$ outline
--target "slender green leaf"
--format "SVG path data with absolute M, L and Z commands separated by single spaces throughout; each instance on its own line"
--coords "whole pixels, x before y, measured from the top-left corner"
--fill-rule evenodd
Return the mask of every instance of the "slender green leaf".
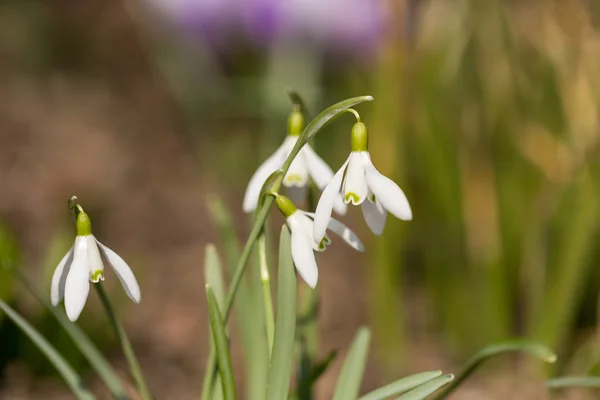
M 212 244 L 207 244 L 205 248 L 205 280 L 208 285 L 210 285 L 219 306 L 219 310 L 222 312 L 224 306 L 225 296 L 225 287 L 223 277 L 221 264 L 216 247 Z
M 449 383 L 454 379 L 454 375 L 449 374 L 434 379 L 412 390 L 397 398 L 397 400 L 420 400 L 425 399 Z
M 129 398 L 123 386 L 119 377 L 114 369 L 83 330 L 76 324 L 72 323 L 61 309 L 57 307 L 53 307 L 39 288 L 17 269 L 16 271 L 17 277 L 21 280 L 26 289 L 51 313 L 71 338 L 77 347 L 85 357 L 111 392 L 113 397 L 120 400 L 125 400 Z
M 370 340 L 371 335 L 369 329 L 365 327 L 360 327 L 356 334 L 349 352 L 346 358 L 336 385 L 333 400 L 344 400 L 357 399 L 366 364 Z
M 236 400 L 235 384 L 229 349 L 228 341 L 224 325 L 216 298 L 213 291 L 209 285 L 206 285 L 206 288 L 209 316 L 212 334 L 215 345 L 217 357 L 217 362 L 223 389 L 223 395 L 225 400 Z
M 574 387 L 591 388 L 600 389 L 600 377 L 594 376 L 584 376 L 578 377 L 575 376 L 571 377 L 563 377 L 552 379 L 546 381 L 546 387 L 553 389 L 558 389 Z
M 457 379 L 453 381 L 451 385 L 446 388 L 436 399 L 441 399 L 446 397 L 452 392 L 486 360 L 497 355 L 514 352 L 521 352 L 530 354 L 548 363 L 554 363 L 556 360 L 556 355 L 547 347 L 537 342 L 526 340 L 514 340 L 491 345 L 483 349 L 477 353 L 469 360 Z
M 287 399 L 291 380 L 294 352 L 294 343 L 296 326 L 297 306 L 297 290 L 296 275 L 291 253 L 290 233 L 285 224 L 282 228 L 280 237 L 279 258 L 277 304 L 275 326 L 274 343 L 268 381 L 267 400 L 274 400 Z
M 0 308 L 36 345 L 46 356 L 65 380 L 67 384 L 78 399 L 85 400 L 95 399 L 95 396 L 84 387 L 81 377 L 77 373 L 67 362 L 62 356 L 41 334 L 22 317 L 8 305 L 4 301 L 0 300 Z
M 360 397 L 359 400 L 383 400 L 395 395 L 397 395 L 422 385 L 442 375 L 442 372 L 438 370 L 436 371 L 431 371 L 419 373 L 402 378 L 394 382 L 379 388 Z

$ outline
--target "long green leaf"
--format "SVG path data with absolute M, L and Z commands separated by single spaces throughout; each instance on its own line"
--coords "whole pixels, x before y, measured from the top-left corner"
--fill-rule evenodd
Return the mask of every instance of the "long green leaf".
M 288 395 L 292 372 L 297 310 L 297 288 L 296 275 L 292 258 L 290 235 L 288 228 L 284 224 L 280 236 L 277 305 L 274 339 L 274 343 L 268 381 L 267 400 L 274 400 L 287 399 Z
M 31 325 L 5 302 L 0 299 L 0 308 L 36 345 L 47 357 L 64 379 L 74 394 L 78 399 L 85 400 L 95 399 L 95 396 L 84 387 L 81 377 L 77 373 L 67 362 L 57 350 Z
M 207 244 L 205 248 L 205 261 L 204 263 L 205 281 L 211 288 L 219 306 L 219 310 L 222 312 L 224 306 L 225 296 L 225 288 L 220 259 L 216 247 L 212 244 Z
M 322 112 L 309 123 L 301 135 L 299 139 L 281 168 L 282 174 L 275 180 L 272 190 L 279 191 L 283 178 L 303 145 L 321 130 L 324 126 L 343 113 L 349 108 L 366 101 L 373 101 L 373 96 L 359 96 L 342 101 L 331 106 Z M 252 250 L 262 230 L 271 208 L 274 202 L 274 196 L 268 196 L 265 200 L 261 208 L 257 211 L 255 222 L 236 265 L 234 274 L 228 292 L 223 319 L 227 322 L 240 284 L 243 276 Z M 211 384 L 216 376 L 214 373 L 216 356 L 212 350 L 208 359 L 204 382 L 206 387 Z M 208 400 L 204 396 L 202 400 Z
M 556 355 L 548 347 L 537 342 L 525 340 L 515 340 L 494 344 L 483 349 L 477 353 L 469 360 L 457 379 L 440 394 L 435 399 L 441 399 L 446 397 L 452 392 L 486 360 L 497 355 L 514 352 L 521 352 L 530 354 L 548 363 L 554 363 L 556 360 Z
M 346 358 L 336 385 L 333 400 L 346 400 L 357 399 L 366 364 L 370 340 L 371 335 L 369 329 L 365 327 L 360 327 L 356 334 L 349 352 Z
M 600 389 L 600 377 L 594 376 L 586 376 L 578 377 L 572 376 L 574 377 L 564 377 L 552 379 L 546 381 L 546 387 L 553 389 L 558 389 L 574 387 L 591 388 Z
M 449 374 L 434 379 L 416 388 L 397 398 L 397 400 L 420 400 L 425 399 L 449 383 L 454 379 L 454 375 Z
M 208 306 L 209 316 L 212 334 L 216 350 L 218 367 L 222 384 L 224 400 L 236 400 L 235 384 L 230 355 L 228 342 L 224 324 L 221 315 L 217 301 L 213 291 L 209 285 L 206 285 L 207 300 Z
M 422 385 L 442 375 L 442 372 L 438 370 L 436 371 L 431 371 L 419 373 L 402 378 L 394 382 L 379 388 L 360 397 L 359 400 L 384 400 L 392 396 L 397 395 Z
M 24 275 L 18 270 L 16 270 L 17 277 L 21 280 L 26 289 L 51 313 L 71 338 L 75 344 L 108 388 L 114 398 L 121 400 L 129 399 L 119 377 L 114 369 L 83 330 L 77 325 L 71 322 L 60 308 L 52 306 L 40 289 Z

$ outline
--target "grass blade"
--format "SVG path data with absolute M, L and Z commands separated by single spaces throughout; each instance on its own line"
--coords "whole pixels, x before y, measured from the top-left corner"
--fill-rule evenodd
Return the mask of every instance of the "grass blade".
M 71 338 L 77 347 L 85 357 L 107 387 L 110 391 L 113 397 L 119 400 L 125 400 L 129 398 L 123 386 L 119 377 L 114 369 L 83 330 L 76 324 L 72 323 L 61 309 L 52 306 L 40 289 L 17 269 L 16 274 L 26 288 L 46 309 L 52 313 L 55 318 Z
M 269 375 L 267 394 L 267 400 L 274 400 L 287 399 L 288 395 L 292 372 L 297 311 L 297 286 L 295 269 L 292 261 L 290 235 L 288 228 L 284 225 L 281 229 L 279 255 L 277 304 L 274 337 L 274 343 Z
M 349 352 L 346 358 L 336 385 L 333 400 L 342 400 L 357 399 L 367 359 L 371 333 L 367 327 L 361 327 L 356 334 Z
M 67 384 L 78 399 L 83 400 L 95 399 L 95 396 L 88 391 L 83 385 L 81 378 L 77 373 L 66 361 L 62 356 L 42 335 L 14 310 L 2 300 L 0 300 L 0 309 L 27 335 L 46 356 L 65 380 Z
M 486 360 L 497 355 L 514 352 L 528 353 L 548 363 L 554 363 L 556 360 L 556 355 L 547 347 L 537 342 L 525 340 L 514 340 L 491 345 L 483 349 L 474 355 L 466 364 L 463 370 L 447 389 L 435 398 L 440 399 L 447 397 L 452 392 Z
M 207 244 L 205 248 L 205 281 L 211 288 L 217 301 L 221 313 L 223 309 L 225 298 L 225 287 L 223 277 L 221 264 L 216 247 L 212 244 Z
M 558 389 L 575 387 L 586 388 L 591 388 L 600 389 L 600 377 L 592 376 L 586 376 L 578 377 L 574 376 L 572 377 L 564 377 L 552 379 L 546 381 L 546 387 L 553 389 Z
M 420 400 L 425 399 L 449 383 L 454 379 L 454 375 L 449 374 L 434 379 L 416 388 L 397 398 L 397 400 Z
M 384 400 L 392 396 L 397 395 L 422 385 L 436 378 L 441 376 L 442 372 L 438 370 L 436 371 L 432 371 L 424 372 L 408 376 L 370 392 L 360 397 L 359 400 Z
M 226 400 L 236 400 L 235 384 L 230 355 L 228 342 L 223 321 L 221 315 L 215 294 L 209 285 L 206 285 L 206 290 L 209 316 L 212 334 L 215 345 L 217 358 L 217 362 L 223 389 L 223 398 Z

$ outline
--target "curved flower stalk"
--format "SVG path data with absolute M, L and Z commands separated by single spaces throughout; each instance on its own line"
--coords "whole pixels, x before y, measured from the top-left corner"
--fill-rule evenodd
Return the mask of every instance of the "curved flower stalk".
M 286 196 L 276 195 L 275 203 L 286 219 L 286 223 L 291 233 L 291 247 L 292 257 L 295 266 L 299 274 L 306 283 L 312 288 L 316 287 L 318 279 L 318 269 L 315 258 L 314 251 L 323 252 L 331 242 L 330 238 L 324 234 L 321 240 L 317 242 L 313 238 L 313 222 L 314 214 L 298 210 L 292 202 Z M 358 236 L 342 223 L 330 217 L 326 228 L 340 236 L 349 246 L 359 251 L 364 251 L 364 247 Z
M 319 242 L 324 236 L 330 220 L 335 200 L 341 192 L 346 204 L 361 205 L 365 221 L 374 234 L 381 235 L 384 228 L 388 212 L 402 220 L 412 220 L 412 212 L 406 196 L 396 183 L 383 175 L 373 166 L 368 148 L 368 135 L 366 125 L 359 120 L 353 125 L 351 137 L 352 151 L 346 161 L 338 171 L 322 193 L 315 212 L 314 225 L 314 240 Z
M 141 299 L 140 288 L 132 271 L 125 261 L 112 250 L 101 243 L 92 235 L 91 222 L 87 214 L 80 209 L 76 222 L 77 235 L 73 246 L 59 263 L 54 273 L 51 284 L 51 302 L 55 306 L 64 298 L 65 307 L 68 318 L 72 321 L 77 320 L 86 302 L 89 292 L 90 282 L 97 283 L 104 278 L 104 263 L 108 263 L 115 272 L 127 294 L 135 303 L 139 303 Z
M 266 160 L 261 165 L 250 179 L 243 201 L 243 210 L 248 213 L 256 210 L 262 187 L 270 175 L 281 168 L 293 149 L 304 127 L 304 120 L 302 114 L 299 110 L 294 110 L 290 115 L 288 123 L 289 127 L 289 133 L 281 146 Z M 323 190 L 332 179 L 334 175 L 332 170 L 323 159 L 321 159 L 307 142 L 302 148 L 291 164 L 282 182 L 286 188 L 305 188 L 310 178 L 320 190 Z M 333 207 L 338 214 L 345 214 L 347 208 L 340 195 L 334 201 Z

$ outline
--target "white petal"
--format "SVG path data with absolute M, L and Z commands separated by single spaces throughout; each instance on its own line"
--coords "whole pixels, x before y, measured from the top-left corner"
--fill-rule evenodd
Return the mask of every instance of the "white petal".
M 104 280 L 104 276 L 103 273 L 104 267 L 95 237 L 92 235 L 88 235 L 90 236 L 86 236 L 87 244 L 89 265 L 90 271 L 90 280 L 96 284 L 99 280 Z
M 363 152 L 352 152 L 349 158 L 348 168 L 347 169 L 342 190 L 345 202 L 347 203 L 351 202 L 355 205 L 361 204 L 366 198 L 368 193 L 368 189 L 365 174 L 365 164 L 363 156 Z
M 386 221 L 387 213 L 377 198 L 375 204 L 369 200 L 362 202 L 362 211 L 366 222 L 369 227 L 374 234 L 378 236 L 382 234 Z
M 397 184 L 377 171 L 370 161 L 366 167 L 366 175 L 369 188 L 376 197 L 376 201 L 379 201 L 384 208 L 398 218 L 402 220 L 412 220 L 412 212 L 406 196 Z
M 343 199 L 342 195 L 338 194 L 334 200 L 333 209 L 338 215 L 345 215 L 347 212 L 347 206 Z
M 342 238 L 349 246 L 359 251 L 364 251 L 364 246 L 358 236 L 345 225 L 339 221 L 333 218 L 330 218 L 328 226 L 328 229 L 332 231 Z M 305 214 L 310 217 L 314 217 L 315 214 L 306 212 Z M 362 203 L 364 204 L 368 202 Z
M 318 270 L 313 250 L 310 239 L 298 225 L 290 225 L 291 235 L 291 245 L 292 257 L 296 268 L 299 274 L 306 283 L 312 288 L 316 287 L 318 279 Z
M 338 196 L 346 168 L 350 159 L 349 157 L 342 166 L 336 173 L 330 183 L 326 187 L 322 193 L 316 208 L 314 220 L 313 235 L 315 242 L 320 243 L 325 234 L 329 221 L 335 200 Z
M 85 237 L 77 236 L 74 247 L 74 255 L 70 270 L 67 277 L 65 285 L 65 307 L 68 318 L 72 321 L 77 320 L 86 302 L 89 292 L 89 286 L 90 272 L 87 251 L 87 244 Z
M 303 204 L 307 201 L 308 187 L 309 186 L 298 187 L 295 186 L 287 188 L 286 192 L 286 196 L 295 204 Z
M 51 301 L 52 305 L 56 306 L 60 302 L 64 296 L 66 279 L 70 269 L 73 258 L 74 250 L 72 246 L 71 248 L 63 258 L 62 258 L 54 272 L 51 283 Z
M 301 151 L 300 156 L 304 157 L 310 176 L 320 190 L 323 190 L 333 178 L 334 174 L 332 170 L 324 160 L 316 154 L 316 153 L 309 144 L 306 144 Z
M 128 297 L 136 303 L 139 303 L 141 299 L 141 292 L 137 281 L 132 271 L 128 265 L 119 255 L 109 248 L 96 240 L 102 254 L 114 270 L 118 277 Z
M 320 246 L 320 242 L 314 241 L 313 236 L 313 228 L 314 224 L 313 220 L 314 214 L 305 212 L 298 210 L 292 217 L 295 221 L 297 231 L 302 231 L 307 237 L 314 251 L 322 251 L 326 248 Z M 310 214 L 310 219 L 308 215 Z
M 270 175 L 282 166 L 284 159 L 287 155 L 288 146 L 285 141 L 268 159 L 264 161 L 251 178 L 246 190 L 243 202 L 243 208 L 244 212 L 251 212 L 256 209 L 262 186 Z
M 294 159 L 284 178 L 283 182 L 284 186 L 289 187 L 302 187 L 307 185 L 309 173 L 307 163 L 305 158 L 303 155 L 304 148 L 308 145 L 306 143 Z

